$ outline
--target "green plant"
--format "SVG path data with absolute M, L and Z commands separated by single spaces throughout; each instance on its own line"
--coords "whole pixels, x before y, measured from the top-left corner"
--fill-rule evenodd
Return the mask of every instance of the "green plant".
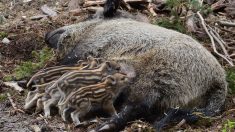
M 11 75 L 5 76 L 4 79 L 5 81 L 9 81 L 12 80 L 13 76 L 18 80 L 23 78 L 31 76 L 34 72 L 40 68 L 41 68 L 50 60 L 54 58 L 53 50 L 46 47 L 45 46 L 42 50 L 38 51 L 32 51 L 33 61 L 27 61 L 23 62 L 15 68 L 13 74 Z
M 9 35 L 5 32 L 0 32 L 0 39 L 2 39 L 8 36 Z
M 0 102 L 2 102 L 6 100 L 7 99 L 7 95 L 2 93 L 1 95 L 0 93 Z
M 188 7 L 186 5 L 187 1 L 185 0 L 167 0 L 166 3 L 166 8 L 171 11 L 171 15 L 175 16 L 177 19 L 179 16 L 179 12 L 180 14 L 179 10 L 183 7 Z
M 201 13 L 206 14 L 211 13 L 212 11 L 212 10 L 209 5 L 203 4 L 201 5 L 198 0 L 167 0 L 166 3 L 167 8 L 171 10 L 171 15 L 178 16 L 178 14 L 177 10 L 179 10 L 183 7 L 185 7 L 185 8 L 193 10 L 194 12 L 201 11 Z
M 224 125 L 222 129 L 222 132 L 233 132 L 235 128 L 235 121 L 231 121 L 228 119 L 226 123 Z
M 13 77 L 11 75 L 7 75 L 3 77 L 4 82 L 5 81 L 9 81 L 13 80 Z
M 182 33 L 186 33 L 186 29 L 184 25 L 184 22 L 183 21 L 179 19 L 175 19 L 171 20 L 168 18 L 163 18 L 158 20 L 157 20 L 156 24 L 163 27 L 170 29 L 172 29 L 178 31 Z
M 232 95 L 233 94 L 235 93 L 235 68 L 229 68 L 227 69 L 226 70 L 226 74 L 227 74 L 226 78 L 228 83 L 229 91 Z

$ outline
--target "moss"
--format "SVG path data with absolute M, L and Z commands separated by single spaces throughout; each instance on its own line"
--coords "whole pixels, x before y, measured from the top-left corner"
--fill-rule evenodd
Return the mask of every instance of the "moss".
M 192 1 L 184 0 L 167 0 L 166 3 L 166 8 L 171 11 L 171 16 L 173 16 L 172 19 L 166 18 L 164 18 L 157 20 L 156 24 L 163 27 L 170 29 L 172 29 L 178 31 L 182 33 L 186 33 L 187 30 L 186 29 L 185 22 L 186 21 L 179 17 L 181 17 L 181 10 L 183 7 L 187 9 L 191 9 L 194 12 L 200 11 L 203 15 L 207 15 L 212 12 L 210 6 L 206 5 L 203 4 L 201 7 L 200 3 L 196 0 L 190 0 Z
M 235 126 L 235 121 L 232 121 L 228 119 L 226 123 L 225 121 L 223 128 L 222 127 L 222 132 L 232 132 L 234 130 Z
M 13 77 L 11 76 L 14 76 L 16 80 L 19 80 L 30 76 L 36 71 L 44 66 L 48 61 L 53 59 L 54 57 L 54 55 L 53 50 L 46 47 L 45 46 L 42 50 L 38 51 L 33 51 L 32 53 L 33 59 L 34 60 L 28 61 L 23 62 L 15 68 L 12 75 L 10 75 L 4 77 L 4 80 L 9 81 L 13 79 Z
M 1 95 L 0 93 L 0 102 L 2 102 L 6 100 L 7 99 L 7 95 L 2 93 Z
M 0 32 L 0 39 L 2 39 L 8 36 L 9 35 L 5 32 Z
M 3 81 L 12 81 L 13 79 L 13 77 L 11 75 L 7 75 L 3 77 Z
M 183 22 L 179 19 L 176 18 L 171 21 L 169 18 L 164 18 L 157 20 L 156 24 L 158 25 L 166 28 L 175 30 L 182 33 L 186 33 L 186 29 Z
M 229 89 L 229 93 L 234 94 L 235 94 L 235 68 L 228 68 L 227 70 L 226 68 L 227 77 L 226 77 L 228 84 Z

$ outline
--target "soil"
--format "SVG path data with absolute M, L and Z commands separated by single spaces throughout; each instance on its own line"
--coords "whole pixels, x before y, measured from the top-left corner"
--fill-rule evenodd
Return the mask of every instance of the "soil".
M 0 41 L 0 79 L 2 80 L 4 76 L 10 74 L 15 67 L 23 61 L 32 59 L 31 52 L 33 51 L 42 49 L 46 45 L 44 41 L 44 36 L 47 31 L 50 31 L 59 27 L 79 22 L 88 16 L 85 12 L 82 16 L 75 16 L 68 13 L 68 7 L 64 5 L 69 2 L 66 0 L 60 0 L 59 2 L 55 0 L 34 0 L 25 3 L 20 0 L 15 0 L 16 3 L 12 6 L 11 1 L 7 0 L 0 0 L 0 17 L 3 16 L 7 19 L 1 24 L 0 22 L 0 32 L 3 32 L 7 34 L 7 38 L 10 40 L 10 44 L 5 44 Z M 14 111 L 13 107 L 8 98 L 0 99 L 0 131 L 7 132 L 17 131 L 22 132 L 35 131 L 35 127 L 39 127 L 43 131 L 56 131 L 54 132 L 66 131 L 65 126 L 60 117 L 55 116 L 50 119 L 44 119 L 38 114 L 32 112 L 22 113 L 18 111 Z M 186 130 L 184 131 L 221 131 L 224 127 L 224 125 L 228 120 L 235 121 L 235 110 L 231 112 L 228 110 L 235 109 L 235 96 L 231 95 L 227 98 L 227 102 L 225 106 L 225 111 L 222 117 L 215 120 L 211 119 L 210 121 L 204 121 L 200 124 L 189 125 L 185 124 L 179 127 L 173 127 L 165 129 L 167 131 Z M 0 95 L 3 95 L 8 92 L 12 97 L 14 101 L 18 108 L 23 109 L 24 101 L 27 93 L 27 89 L 25 89 L 25 92 L 21 94 L 11 88 L 4 86 L 1 80 L 0 85 Z M 58 17 L 50 18 L 45 18 L 38 20 L 30 20 L 30 17 L 44 14 L 40 11 L 40 7 L 45 4 L 46 4 L 53 9 L 56 9 L 59 13 Z M 152 129 L 148 123 L 140 121 L 134 121 L 136 122 L 129 123 L 125 130 L 125 131 L 129 132 L 134 131 L 152 131 Z M 87 129 L 75 129 L 72 131 L 84 131 Z M 88 127 L 90 128 L 94 127 L 94 125 Z M 2 39 L 0 35 L 1 41 Z

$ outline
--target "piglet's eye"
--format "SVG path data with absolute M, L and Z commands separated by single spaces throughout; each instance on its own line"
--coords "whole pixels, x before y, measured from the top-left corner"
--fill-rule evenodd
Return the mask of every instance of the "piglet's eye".
M 122 69 L 119 67 L 116 68 L 117 72 L 118 71 Z
M 125 77 L 122 77 L 121 79 L 122 81 L 125 80 Z

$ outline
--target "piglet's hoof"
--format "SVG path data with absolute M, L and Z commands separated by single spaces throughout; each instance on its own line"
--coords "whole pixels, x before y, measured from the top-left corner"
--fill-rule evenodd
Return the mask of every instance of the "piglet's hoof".
M 80 123 L 75 125 L 76 128 L 84 127 L 89 125 L 90 123 L 86 121 Z
M 104 124 L 98 127 L 97 128 L 90 131 L 88 132 L 114 132 L 115 130 L 115 124 L 111 123 L 104 123 Z

